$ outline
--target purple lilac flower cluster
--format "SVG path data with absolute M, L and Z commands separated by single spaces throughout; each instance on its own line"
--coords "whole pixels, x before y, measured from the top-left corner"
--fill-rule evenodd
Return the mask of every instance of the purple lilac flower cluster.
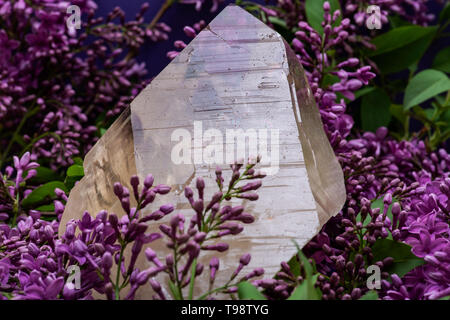
M 152 174 L 146 177 L 141 188 L 138 176 L 131 177 L 132 193 L 120 183 L 114 184 L 114 193 L 120 201 L 124 214 L 120 217 L 113 213 L 100 212 L 93 219 L 87 211 L 79 221 L 70 220 L 63 234 L 58 236 L 58 220 L 50 222 L 39 219 L 39 215 L 21 216 L 16 227 L 0 224 L 0 298 L 25 299 L 93 299 L 93 294 L 102 295 L 111 300 L 134 299 L 137 289 L 149 284 L 155 293 L 155 299 L 168 299 L 161 286 L 154 277 L 162 272 L 167 274 L 173 284 L 170 298 L 183 298 L 187 293 L 192 298 L 192 288 L 186 293 L 185 287 L 193 288 L 196 278 L 204 272 L 204 266 L 197 261 L 203 253 L 212 251 L 223 252 L 228 250 L 228 243 L 217 241 L 227 236 L 239 234 L 243 231 L 243 225 L 254 222 L 254 217 L 244 211 L 244 206 L 223 205 L 222 201 L 237 198 L 255 201 L 259 198 L 255 192 L 261 185 L 264 174 L 255 169 L 256 162 L 245 166 L 238 164 L 232 165 L 232 174 L 228 187 L 225 188 L 221 168 L 216 169 L 216 182 L 219 189 L 207 203 L 204 198 L 205 181 L 200 177 L 196 181 L 198 199 L 194 199 L 194 191 L 187 186 L 184 193 L 195 213 L 189 222 L 181 213 L 173 215 L 168 224 L 159 225 L 160 232 L 147 232 L 149 221 L 158 221 L 174 211 L 173 205 L 167 204 L 148 214 L 143 213 L 143 209 L 154 202 L 157 195 L 167 194 L 171 188 L 165 185 L 155 185 Z M 244 276 L 238 277 L 242 270 L 251 260 L 250 254 L 244 254 L 239 260 L 238 266 L 226 283 L 214 288 L 214 284 L 219 266 L 219 259 L 213 256 L 209 265 L 209 290 L 199 298 L 213 298 L 216 293 L 236 293 L 238 283 L 263 275 L 264 270 L 257 268 Z M 163 236 L 166 240 L 166 246 L 174 252 L 166 256 L 163 264 L 149 244 Z M 71 265 L 80 268 L 81 288 L 76 288 L 69 280 Z M 135 265 L 144 249 L 146 259 L 154 265 L 142 271 Z M 32 168 L 35 164 L 26 162 L 30 159 L 28 155 L 17 161 L 16 168 Z M 65 209 L 62 201 L 56 200 L 55 205 L 56 211 L 61 212 Z M 136 207 L 129 206 L 131 195 L 136 203 Z M 67 198 L 63 193 L 61 198 L 64 202 Z M 127 259 L 126 252 L 131 252 Z
M 21 204 L 22 200 L 26 198 L 33 190 L 26 186 L 26 181 L 35 176 L 37 172 L 35 168 L 39 167 L 39 163 L 32 162 L 30 153 L 26 152 L 20 159 L 16 156 L 13 157 L 14 161 L 14 167 L 8 166 L 5 170 L 5 174 L 0 176 L 0 221 L 7 222 L 10 220 L 12 225 L 16 225 L 18 219 L 22 218 L 26 212 L 23 211 Z M 34 211 L 30 211 L 29 214 L 37 218 L 38 217 L 38 213 Z
M 145 36 L 152 38 L 149 32 L 157 32 L 151 28 L 145 35 L 142 16 L 148 6 L 144 6 L 135 21 L 124 22 L 124 12 L 117 7 L 106 19 L 93 17 L 97 4 L 91 0 L 79 0 L 70 2 L 80 7 L 82 14 L 82 29 L 79 34 L 75 34 L 66 27 L 67 14 L 66 10 L 70 3 L 63 1 L 2 1 L 0 3 L 0 49 L 0 117 L 2 124 L 1 130 L 4 137 L 0 140 L 1 152 L 1 165 L 10 160 L 12 154 L 24 147 L 42 160 L 49 162 L 53 169 L 71 164 L 73 156 L 84 154 L 96 140 L 97 127 L 93 125 L 100 114 L 109 110 L 108 115 L 117 114 L 128 104 L 144 85 L 145 65 L 139 64 L 130 56 L 125 59 L 119 59 L 122 52 L 139 47 L 143 42 Z M 111 22 L 115 18 L 120 19 L 118 23 Z M 165 31 L 169 31 L 169 27 L 161 26 Z M 87 38 L 94 35 L 94 39 Z

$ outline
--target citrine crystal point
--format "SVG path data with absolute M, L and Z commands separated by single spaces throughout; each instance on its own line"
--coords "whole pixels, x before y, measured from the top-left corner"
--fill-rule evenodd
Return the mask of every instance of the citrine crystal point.
M 225 143 L 227 130 L 237 130 L 265 132 L 267 137 L 267 151 L 263 159 L 263 167 L 270 171 L 277 159 L 276 170 L 263 180 L 263 185 L 258 191 L 259 201 L 231 200 L 232 205 L 242 204 L 256 219 L 253 224 L 246 225 L 243 233 L 223 239 L 231 247 L 226 253 L 206 255 L 199 262 L 207 265 L 213 255 L 221 257 L 221 270 L 216 284 L 224 284 L 236 267 L 242 254 L 251 252 L 252 260 L 243 272 L 259 267 L 265 268 L 265 277 L 272 277 L 279 269 L 279 262 L 288 260 L 297 251 L 292 239 L 302 247 L 317 233 L 325 222 L 342 208 L 346 197 L 343 174 L 324 131 L 319 112 L 306 79 L 304 71 L 294 53 L 279 34 L 239 7 L 229 5 L 134 99 L 130 107 L 112 126 L 93 148 L 85 159 L 86 175 L 71 192 L 61 224 L 61 233 L 69 219 L 80 218 L 85 210 L 94 215 L 101 210 L 123 214 L 113 192 L 113 182 L 118 181 L 127 185 L 131 175 L 138 174 L 142 180 L 149 172 L 154 175 L 156 183 L 164 183 L 173 187 L 173 193 L 159 197 L 150 210 L 164 203 L 173 203 L 178 211 L 190 219 L 192 211 L 182 192 L 185 186 L 195 187 L 195 178 L 202 177 L 206 180 L 205 199 L 209 199 L 216 190 L 214 172 L 217 164 L 223 168 L 225 180 L 231 176 L 225 156 L 229 141 Z M 192 143 L 191 162 L 174 161 L 174 148 L 182 134 L 188 134 Z M 206 150 L 212 147 L 224 147 L 224 163 L 214 163 L 205 160 Z M 170 252 L 159 239 L 151 245 L 162 259 Z M 206 275 L 196 280 L 197 294 L 207 289 L 208 280 Z M 224 135 L 223 142 L 204 138 L 213 129 Z M 151 291 L 148 286 L 138 292 L 136 298 L 151 298 Z M 144 257 L 137 264 L 141 271 L 149 266 Z M 156 232 L 159 224 L 152 224 L 149 229 Z M 250 147 L 245 145 L 246 155 L 250 155 Z M 163 284 L 168 280 L 160 277 Z

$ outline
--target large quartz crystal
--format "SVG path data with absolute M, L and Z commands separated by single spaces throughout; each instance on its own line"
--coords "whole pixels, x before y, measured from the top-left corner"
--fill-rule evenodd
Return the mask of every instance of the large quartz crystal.
M 169 195 L 161 196 L 151 209 L 165 203 L 174 203 L 177 211 L 191 217 L 192 211 L 182 192 L 185 186 L 193 186 L 196 177 L 202 177 L 206 180 L 205 200 L 216 191 L 214 170 L 220 164 L 226 181 L 231 172 L 226 164 L 237 159 L 244 151 L 246 156 L 256 156 L 255 152 L 262 156 L 262 164 L 268 174 L 259 190 L 259 201 L 233 200 L 233 204 L 242 204 L 257 218 L 254 223 L 246 226 L 241 234 L 227 238 L 230 248 L 227 252 L 217 255 L 222 259 L 218 284 L 227 280 L 238 264 L 239 257 L 245 253 L 251 253 L 253 259 L 243 272 L 263 266 L 267 277 L 272 277 L 279 268 L 279 262 L 288 260 L 296 251 L 292 239 L 302 246 L 315 235 L 329 218 L 339 212 L 345 200 L 345 189 L 342 171 L 325 134 L 318 110 L 301 66 L 289 46 L 279 34 L 239 7 L 228 6 L 144 89 L 85 157 L 85 176 L 71 192 L 61 223 L 61 233 L 69 219 L 79 219 L 86 210 L 93 215 L 103 209 L 123 215 L 120 204 L 112 191 L 114 182 L 120 182 L 129 187 L 129 177 L 137 173 L 142 180 L 149 173 L 153 174 L 156 182 L 171 185 L 173 190 Z M 169 253 L 162 240 L 151 244 L 162 259 Z M 143 286 L 136 298 L 151 298 L 151 286 Z M 203 291 L 208 285 L 208 278 L 202 276 L 195 284 Z M 228 132 L 235 132 L 238 140 L 243 137 L 234 155 L 235 140 L 227 137 Z M 144 257 L 138 263 L 142 269 L 149 267 Z M 180 142 L 192 148 L 179 153 Z M 211 254 L 199 262 L 208 265 Z M 257 151 L 251 142 L 258 136 Z M 156 231 L 158 226 L 155 222 L 149 229 Z M 162 275 L 158 280 L 167 281 Z

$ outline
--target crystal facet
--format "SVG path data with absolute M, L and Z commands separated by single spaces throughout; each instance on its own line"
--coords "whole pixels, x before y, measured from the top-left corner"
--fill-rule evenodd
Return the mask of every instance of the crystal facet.
M 118 181 L 128 186 L 129 176 L 137 173 L 142 178 L 152 172 L 156 182 L 171 185 L 175 191 L 160 198 L 153 208 L 165 203 L 175 203 L 177 211 L 191 217 L 192 210 L 181 192 L 185 186 L 193 185 L 196 177 L 202 177 L 206 180 L 205 199 L 209 198 L 216 190 L 214 179 L 215 166 L 205 150 L 223 148 L 223 158 L 226 163 L 225 152 L 232 142 L 234 151 L 234 140 L 226 140 L 226 130 L 243 129 L 251 139 L 253 131 L 264 144 L 258 144 L 258 154 L 264 146 L 272 165 L 277 160 L 277 170 L 263 180 L 263 187 L 259 189 L 259 201 L 233 200 L 233 204 L 242 204 L 257 218 L 254 223 L 246 226 L 241 234 L 229 237 L 230 250 L 217 256 L 221 258 L 221 271 L 218 280 L 224 282 L 234 270 L 241 255 L 248 252 L 252 254 L 252 261 L 245 269 L 263 267 L 270 278 L 279 268 L 279 262 L 288 260 L 297 251 L 291 239 L 302 246 L 315 235 L 329 218 L 339 212 L 345 202 L 345 189 L 342 171 L 325 134 L 319 112 L 298 59 L 280 35 L 239 7 L 229 5 L 146 87 L 87 155 L 85 161 L 85 176 L 72 190 L 61 223 L 62 229 L 70 218 L 80 218 L 84 211 L 94 214 L 103 209 L 117 213 L 122 212 L 112 190 L 113 183 Z M 191 162 L 179 164 L 173 158 L 177 128 L 191 133 L 192 147 Z M 151 246 L 164 257 L 168 251 L 160 240 Z M 136 297 L 149 298 L 152 290 L 147 286 Z M 223 133 L 223 140 L 209 137 L 210 132 Z M 200 276 L 199 288 L 207 288 L 208 280 Z M 250 144 L 245 145 L 246 154 L 251 155 Z M 199 262 L 207 264 L 212 255 Z M 143 268 L 146 263 L 143 258 L 139 263 Z M 225 179 L 231 171 L 224 170 Z M 156 224 L 149 229 L 157 230 Z

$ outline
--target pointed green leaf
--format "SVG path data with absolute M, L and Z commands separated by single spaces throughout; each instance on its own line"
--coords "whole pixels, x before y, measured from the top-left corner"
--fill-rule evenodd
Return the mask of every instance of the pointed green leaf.
M 443 92 L 450 90 L 450 80 L 447 75 L 440 71 L 435 70 L 431 69 L 428 69 L 421 72 L 414 76 L 409 83 L 405 91 L 404 101 L 404 105 L 405 111 Z
M 238 284 L 238 293 L 239 299 L 244 300 L 267 300 L 264 296 L 255 286 L 250 283 L 246 281 L 245 281 Z
M 33 190 L 21 203 L 22 207 L 30 209 L 39 205 L 47 203 L 55 198 L 55 194 L 54 190 L 57 188 L 61 189 L 67 192 L 67 189 L 63 182 L 57 181 L 53 181 L 40 186 Z
M 82 165 L 75 164 L 71 166 L 70 166 L 67 171 L 67 175 L 68 177 L 75 176 L 84 176 L 84 170 Z
M 287 300 L 321 300 L 322 294 L 320 290 L 321 289 L 315 288 L 315 284 L 319 275 L 320 274 L 314 274 L 316 275 L 312 276 L 311 281 L 304 280 L 300 285 L 295 288 L 291 295 Z
M 323 5 L 325 1 L 329 1 L 331 9 L 330 11 L 332 15 L 335 10 L 341 10 L 340 4 L 338 0 L 305 0 L 305 9 L 307 20 L 310 26 L 316 30 L 319 34 L 323 34 L 323 28 L 321 24 L 323 20 L 324 14 Z M 338 19 L 337 23 L 340 23 L 340 19 Z
M 440 14 L 439 21 L 441 23 L 443 23 L 449 19 L 450 19 L 450 3 L 447 3 L 447 4 L 443 10 L 442 10 Z
M 377 300 L 379 299 L 378 294 L 376 291 L 372 290 L 370 291 L 369 291 L 363 296 L 358 300 Z
M 381 88 L 377 88 L 362 97 L 361 108 L 361 116 L 362 126 L 363 130 L 375 132 L 379 127 L 383 126 L 387 127 L 391 119 L 391 115 L 389 111 L 390 106 L 391 102 L 388 95 Z
M 433 69 L 439 70 L 448 73 L 450 73 L 450 46 L 439 51 L 434 60 L 432 66 Z
M 368 51 L 367 53 L 376 63 L 382 72 L 387 74 L 401 71 L 419 61 L 431 43 L 435 33 L 437 31 L 437 27 L 422 27 L 413 25 L 415 26 L 405 26 L 393 29 L 373 39 L 372 43 L 378 48 L 374 51 Z
M 58 173 L 51 169 L 46 167 L 40 166 L 35 169 L 37 172 L 36 176 L 33 177 L 30 182 L 37 185 L 52 181 L 59 180 L 57 181 L 62 180 L 62 179 Z
M 391 274 L 396 273 L 400 278 L 416 267 L 424 264 L 425 260 L 414 255 L 411 251 L 411 247 L 405 243 L 399 242 L 389 239 L 380 239 L 375 242 L 372 248 L 372 252 L 374 256 L 374 261 L 380 261 L 387 257 L 392 257 L 394 261 L 393 265 L 386 270 L 388 272 Z

